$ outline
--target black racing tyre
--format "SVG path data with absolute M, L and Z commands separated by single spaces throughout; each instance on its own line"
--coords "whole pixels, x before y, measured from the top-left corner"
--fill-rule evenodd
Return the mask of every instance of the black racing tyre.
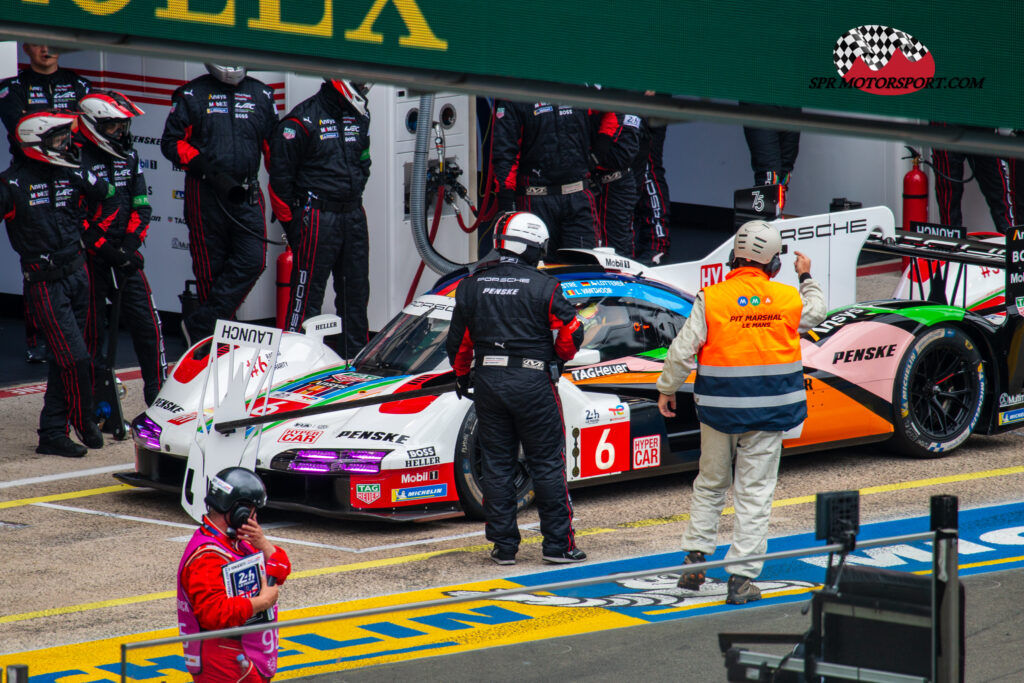
M 481 454 L 478 443 L 478 422 L 474 405 L 468 411 L 461 426 L 455 450 L 454 475 L 457 490 L 462 507 L 467 517 L 479 520 L 485 519 L 483 503 L 483 493 L 481 475 Z M 526 469 L 522 451 L 520 448 L 519 463 L 514 483 L 517 501 L 517 511 L 525 508 L 534 500 L 535 494 L 532 480 Z
M 899 364 L 893 392 L 894 430 L 893 447 L 904 454 L 921 458 L 941 457 L 961 445 L 973 432 L 982 410 L 986 388 L 986 377 L 981 353 L 967 334 L 953 327 L 940 325 L 920 333 L 905 353 Z

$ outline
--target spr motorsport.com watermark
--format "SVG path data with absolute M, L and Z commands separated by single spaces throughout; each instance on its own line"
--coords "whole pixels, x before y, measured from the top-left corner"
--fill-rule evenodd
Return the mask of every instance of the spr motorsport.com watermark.
M 862 25 L 847 31 L 836 42 L 832 53 L 838 76 L 811 77 L 809 89 L 856 89 L 867 93 L 887 96 L 908 94 L 925 89 L 947 89 L 952 90 L 983 89 L 985 76 L 935 76 L 936 65 L 932 54 L 925 45 L 904 31 L 880 25 Z

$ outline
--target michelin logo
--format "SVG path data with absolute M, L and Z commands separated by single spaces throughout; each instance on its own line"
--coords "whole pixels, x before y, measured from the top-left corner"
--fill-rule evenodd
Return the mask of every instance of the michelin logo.
M 438 485 L 395 489 L 392 490 L 392 502 L 401 502 L 443 497 L 447 497 L 447 483 Z

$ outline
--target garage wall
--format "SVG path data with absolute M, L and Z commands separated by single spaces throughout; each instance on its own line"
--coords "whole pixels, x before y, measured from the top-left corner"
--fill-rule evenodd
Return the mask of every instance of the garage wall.
M 860 138 L 803 133 L 801 137 L 800 151 L 789 188 L 787 214 L 804 215 L 826 212 L 832 197 L 843 197 L 862 202 L 864 206 L 885 205 L 893 211 L 898 225 L 902 225 L 902 177 L 910 168 L 910 162 L 899 158 L 907 154 L 901 144 Z M 750 186 L 753 181 L 747 146 L 740 126 L 700 122 L 670 124 L 666 138 L 665 165 L 672 201 L 732 208 L 733 190 Z M 966 185 L 962 206 L 967 227 L 980 230 L 992 230 L 993 223 L 976 181 Z M 929 212 L 929 219 L 938 223 L 938 212 L 934 197 L 934 176 L 927 167 L 932 193 Z

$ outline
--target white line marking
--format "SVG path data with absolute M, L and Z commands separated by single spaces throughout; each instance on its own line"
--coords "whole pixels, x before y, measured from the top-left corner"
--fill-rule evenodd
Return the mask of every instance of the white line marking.
M 297 545 L 322 548 L 352 553 L 358 553 L 358 550 L 351 548 L 336 546 L 314 542 L 271 536 L 267 535 L 267 539 L 278 543 L 282 545 Z M 188 542 L 192 536 L 181 536 L 179 537 L 173 537 L 167 540 L 174 542 Z
M 58 510 L 76 512 L 130 521 L 154 524 L 179 528 L 195 529 L 197 525 L 145 518 L 87 509 L 73 507 L 50 503 L 39 502 L 31 504 L 34 506 L 44 507 Z
M 76 512 L 117 519 L 194 530 L 197 525 L 124 515 L 94 510 L 73 507 L 50 503 L 34 503 L 32 505 L 64 511 Z M 292 539 L 283 538 L 272 536 L 266 536 L 270 540 L 295 545 L 300 545 L 332 549 L 355 553 L 360 551 L 355 549 Z M 192 537 L 190 535 L 168 539 L 172 541 L 186 542 Z M 284 522 L 273 525 L 277 527 L 294 525 L 293 523 Z
M 267 535 L 267 539 L 283 544 L 322 548 L 357 554 L 422 545 L 481 536 L 486 532 L 482 531 L 468 533 L 374 546 L 361 549 Z M 178 528 L 194 529 L 196 525 L 118 514 L 51 503 L 39 502 L 31 505 L 64 511 L 75 512 L 129 521 L 153 524 Z M 296 522 L 276 522 L 264 525 L 264 529 L 281 528 L 295 526 Z M 535 531 L 536 524 L 526 524 L 519 527 L 523 531 L 531 532 Z M 167 539 L 173 542 L 187 542 L 192 536 L 183 536 Z
M 134 468 L 134 464 L 124 464 L 91 469 L 43 476 L 5 482 L 0 482 L 0 489 L 8 488 L 32 484 L 52 482 L 67 479 L 103 474 L 132 469 Z

